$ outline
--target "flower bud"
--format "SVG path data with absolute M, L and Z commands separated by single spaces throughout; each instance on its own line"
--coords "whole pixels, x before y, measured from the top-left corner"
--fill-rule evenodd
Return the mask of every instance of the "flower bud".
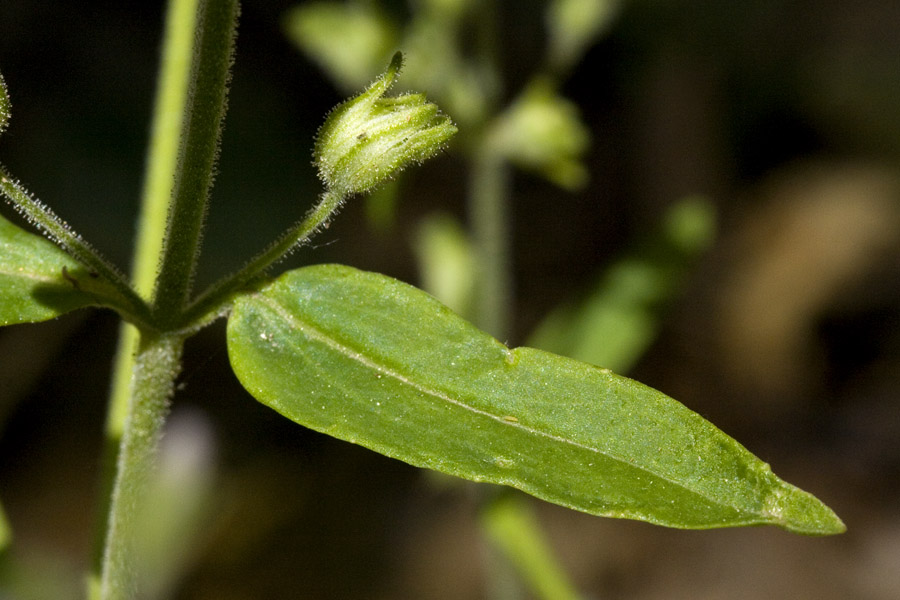
M 424 94 L 409 94 L 396 97 L 383 97 L 393 82 L 402 65 L 402 54 L 397 52 L 386 72 L 364 92 L 340 105 L 331 112 L 317 135 L 314 154 L 320 177 L 332 192 L 344 196 L 364 192 L 381 183 L 413 162 L 419 163 L 435 154 L 457 130 L 448 117 L 440 113 L 437 106 L 426 101 Z

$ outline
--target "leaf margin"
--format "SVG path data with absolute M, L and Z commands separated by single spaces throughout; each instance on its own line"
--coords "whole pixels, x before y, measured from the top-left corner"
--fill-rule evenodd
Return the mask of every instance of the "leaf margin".
M 258 400 L 300 424 L 417 466 L 433 469 L 475 481 L 485 481 L 511 486 L 551 502 L 595 515 L 637 519 L 667 526 L 698 529 L 728 526 L 771 524 L 803 534 L 823 535 L 843 532 L 845 528 L 839 518 L 815 497 L 777 478 L 768 466 L 704 419 L 662 393 L 634 381 L 577 361 L 528 348 L 510 349 L 463 320 L 424 292 L 388 277 L 339 265 L 315 265 L 286 273 L 261 289 L 236 300 L 228 325 L 228 347 L 233 369 L 244 387 Z M 299 416 L 297 410 L 267 388 L 265 367 L 260 368 L 242 355 L 241 343 L 258 344 L 264 349 L 278 344 L 264 326 L 261 331 L 251 324 L 249 331 L 240 331 L 250 314 L 267 304 L 272 308 L 270 296 L 277 296 L 286 282 L 296 283 L 295 279 L 334 281 L 361 278 L 384 288 L 381 300 L 403 302 L 422 302 L 425 307 L 484 340 L 488 340 L 512 367 L 530 361 L 540 368 L 549 360 L 603 378 L 629 393 L 652 397 L 674 408 L 676 414 L 701 424 L 715 439 L 713 445 L 732 444 L 733 454 L 747 463 L 737 464 L 735 472 L 746 471 L 748 490 L 769 489 L 767 493 L 754 499 L 760 505 L 755 515 L 700 523 L 660 517 L 634 507 L 623 509 L 599 509 L 583 501 L 574 501 L 526 480 L 497 474 L 498 470 L 486 467 L 479 473 L 448 462 L 446 449 L 436 453 L 426 448 L 411 452 L 395 445 L 366 436 L 346 424 L 354 416 L 332 414 L 332 422 Z M 320 332 L 312 335 L 350 359 L 377 373 L 404 383 L 405 375 L 391 371 L 386 365 L 368 361 L 360 351 L 349 347 L 338 349 L 339 340 L 325 340 Z M 503 424 L 523 430 L 525 423 L 511 411 L 501 409 L 494 414 L 483 415 Z M 284 320 L 291 321 L 290 312 L 277 311 Z M 349 296 L 340 298 L 337 305 L 332 304 L 330 310 L 349 300 Z M 302 293 L 310 299 L 315 291 L 308 289 Z M 726 478 L 724 488 L 733 488 Z M 379 433 L 387 439 L 393 434 Z M 289 372 L 275 377 L 290 377 Z M 651 432 L 643 435 L 651 441 Z M 319 410 L 306 405 L 305 410 Z M 467 432 L 460 430 L 457 434 L 461 436 Z M 313 330 L 306 326 L 306 334 Z

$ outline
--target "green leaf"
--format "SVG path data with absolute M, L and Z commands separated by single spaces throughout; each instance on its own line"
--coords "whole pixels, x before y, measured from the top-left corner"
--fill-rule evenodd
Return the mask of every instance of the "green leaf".
M 596 515 L 638 519 L 672 527 L 695 528 L 771 524 L 805 534 L 832 534 L 845 530 L 839 518 L 813 496 L 777 478 L 767 465 L 704 419 L 667 396 L 641 384 L 587 364 L 529 348 L 510 349 L 462 319 L 422 291 L 387 277 L 337 265 L 318 265 L 286 273 L 260 291 L 237 299 L 228 323 L 228 347 L 232 366 L 243 385 L 255 398 L 302 425 L 413 464 L 469 479 L 512 486 L 551 502 Z
M 699 255 L 709 247 L 715 235 L 715 211 L 710 202 L 700 197 L 688 197 L 669 209 L 658 232 L 634 251 L 607 268 L 596 286 L 580 304 L 574 306 L 569 304 L 556 308 L 542 321 L 528 340 L 529 345 L 621 372 L 629 371 L 657 336 L 663 310 L 680 292 L 691 268 Z
M 577 107 L 558 93 L 553 84 L 547 80 L 539 79 L 531 83 L 499 119 L 492 134 L 496 150 L 521 167 L 538 172 L 556 185 L 571 190 L 581 189 L 587 182 L 588 172 L 581 159 L 590 145 L 590 134 L 580 117 Z
M 554 0 L 547 8 L 546 18 L 548 29 L 550 61 L 555 68 L 569 68 L 577 62 L 589 45 L 610 27 L 621 9 L 621 0 Z
M 289 38 L 322 66 L 347 91 L 366 85 L 383 68 L 383 62 L 396 49 L 398 36 L 397 26 L 380 11 L 376 3 L 363 3 L 308 2 L 290 9 L 284 16 L 284 29 Z
M 462 226 L 454 217 L 447 214 L 434 214 L 423 219 L 417 228 L 414 246 L 420 274 L 422 288 L 456 313 L 467 316 L 472 313 L 476 265 L 473 245 Z
M 40 236 L 27 232 L 0 216 L 0 325 L 44 321 L 82 307 L 93 305 L 106 305 L 114 308 L 127 306 L 127 302 L 117 293 L 114 287 L 96 274 L 89 271 L 60 249 Z

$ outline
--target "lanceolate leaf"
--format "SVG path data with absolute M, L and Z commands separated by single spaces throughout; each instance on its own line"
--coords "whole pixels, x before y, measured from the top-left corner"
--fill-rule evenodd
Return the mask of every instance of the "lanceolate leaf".
M 126 306 L 127 302 L 121 299 L 114 288 L 96 274 L 88 271 L 63 251 L 40 236 L 27 232 L 0 216 L 0 325 L 48 320 L 75 309 L 91 305 Z
M 334 265 L 321 265 L 289 272 L 261 291 L 237 299 L 227 327 L 230 360 L 244 387 L 257 399 L 300 424 L 416 465 L 474 480 L 509 485 L 549 501 L 592 514 L 639 519 L 667 526 L 694 528 L 771 524 L 808 535 L 843 532 L 844 526 L 832 511 L 812 496 L 777 478 L 767 465 L 701 417 L 665 395 L 636 382 L 577 361 L 528 348 L 509 349 L 417 289 L 387 277 Z

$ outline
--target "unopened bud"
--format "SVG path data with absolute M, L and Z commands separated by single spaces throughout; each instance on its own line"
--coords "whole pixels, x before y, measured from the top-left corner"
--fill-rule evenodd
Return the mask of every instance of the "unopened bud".
M 457 130 L 448 117 L 442 114 L 436 105 L 427 102 L 423 94 L 409 94 L 396 97 L 383 97 L 396 77 L 402 65 L 402 54 L 397 52 L 386 72 L 364 92 L 340 105 L 332 111 L 318 133 L 314 154 L 320 177 L 332 191 L 344 196 L 366 191 L 383 182 L 411 163 L 419 163 L 437 153 Z

